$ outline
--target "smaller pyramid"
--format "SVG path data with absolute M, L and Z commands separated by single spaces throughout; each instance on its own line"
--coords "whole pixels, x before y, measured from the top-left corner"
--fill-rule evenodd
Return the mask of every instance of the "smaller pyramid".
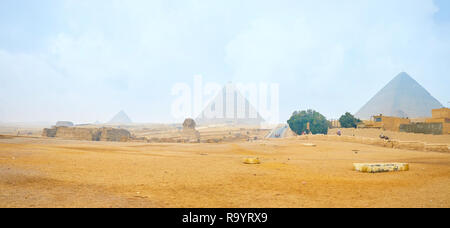
M 126 113 L 122 110 L 113 117 L 108 123 L 111 124 L 129 124 L 133 122 L 131 120 Z

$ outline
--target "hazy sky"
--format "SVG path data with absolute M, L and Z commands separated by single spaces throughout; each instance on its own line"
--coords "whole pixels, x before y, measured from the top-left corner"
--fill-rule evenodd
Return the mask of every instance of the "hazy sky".
M 135 122 L 171 122 L 170 107 L 175 97 L 171 95 L 171 87 L 178 82 L 192 84 L 194 75 L 202 74 L 205 82 L 226 83 L 227 81 L 280 83 L 280 108 L 281 120 L 287 119 L 294 110 L 313 108 L 334 119 L 346 111 L 354 113 L 399 72 L 406 71 L 446 107 L 450 98 L 450 0 L 359 0 L 343 1 L 329 0 L 289 1 L 235 0 L 122 0 L 0 0 L 0 122 L 22 122 L 68 120 L 78 122 L 106 121 L 123 108 Z

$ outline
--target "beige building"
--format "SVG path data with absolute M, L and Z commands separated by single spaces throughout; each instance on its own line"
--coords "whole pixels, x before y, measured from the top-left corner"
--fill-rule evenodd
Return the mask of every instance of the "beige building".
M 408 124 L 412 121 L 410 119 L 406 118 L 393 117 L 389 116 L 377 115 L 379 116 L 373 116 L 371 121 L 363 121 L 363 123 L 359 125 L 358 126 L 358 127 L 363 128 L 375 128 L 392 131 L 399 131 L 400 125 L 403 124 Z
M 429 134 L 442 135 L 446 135 L 450 134 L 450 108 L 441 108 L 439 109 L 432 109 L 432 118 L 427 118 L 419 122 L 415 122 L 410 124 L 402 124 L 400 127 L 400 131 L 403 132 L 418 133 Z
M 442 123 L 442 134 L 450 134 L 450 109 L 448 108 L 443 108 L 439 109 L 433 109 L 432 112 L 432 118 L 429 118 L 425 120 L 425 123 Z
M 339 120 L 332 119 L 331 121 L 330 119 L 331 124 L 331 128 L 340 128 L 341 126 L 341 125 L 339 121 Z

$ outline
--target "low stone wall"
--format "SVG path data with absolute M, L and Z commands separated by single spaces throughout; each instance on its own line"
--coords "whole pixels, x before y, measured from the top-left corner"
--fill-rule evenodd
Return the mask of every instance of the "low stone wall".
M 112 141 L 121 142 L 130 141 L 131 135 L 129 131 L 123 129 L 107 128 L 89 128 L 67 127 L 54 127 L 49 129 L 44 129 L 42 135 L 45 137 L 53 137 L 65 139 L 81 140 L 94 141 Z
M 441 135 L 444 133 L 443 130 L 443 123 L 412 123 L 410 124 L 401 124 L 399 128 L 400 132 L 415 133 L 430 134 L 437 135 Z
M 113 141 L 124 142 L 128 141 L 131 137 L 131 136 L 130 132 L 124 129 L 105 128 L 101 128 L 100 131 L 99 140 L 102 141 Z
M 99 141 L 98 138 L 98 129 L 84 128 L 64 127 L 55 127 L 56 133 L 55 137 L 58 138 L 67 139 L 82 140 L 95 141 Z
M 44 129 L 43 130 L 42 135 L 45 137 L 56 137 L 56 128 L 49 128 L 51 129 L 46 128 Z
M 297 138 L 304 140 L 334 141 L 348 142 L 353 143 L 358 143 L 362 144 L 378 146 L 390 148 L 422 151 L 443 152 L 450 153 L 450 149 L 448 144 L 428 144 L 423 142 L 415 141 L 410 141 L 388 140 L 380 139 L 363 137 L 353 136 L 348 136 L 326 135 L 305 135 L 301 136 L 297 136 Z

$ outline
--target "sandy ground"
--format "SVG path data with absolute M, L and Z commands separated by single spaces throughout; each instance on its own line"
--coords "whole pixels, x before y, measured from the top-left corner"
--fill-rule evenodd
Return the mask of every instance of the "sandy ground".
M 402 150 L 342 142 L 330 142 L 312 141 L 317 147 L 303 146 L 304 141 L 293 138 L 246 142 L 209 144 L 156 144 L 91 142 L 36 138 L 0 137 L 0 207 L 271 207 L 450 207 L 450 154 Z M 370 174 L 352 171 L 353 162 L 409 162 L 412 170 L 405 172 Z M 258 156 L 263 163 L 257 165 L 245 165 L 240 161 L 247 156 Z

